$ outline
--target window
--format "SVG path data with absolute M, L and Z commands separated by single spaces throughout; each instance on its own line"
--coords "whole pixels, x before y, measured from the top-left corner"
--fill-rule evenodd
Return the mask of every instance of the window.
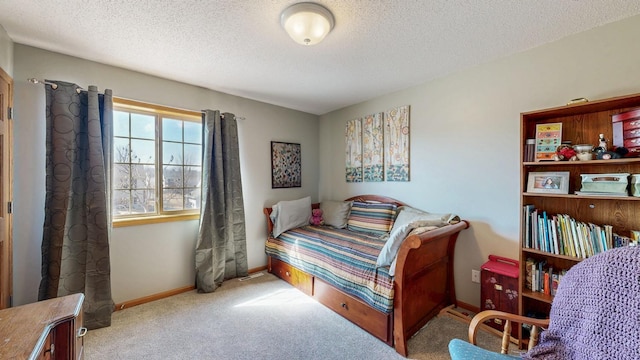
M 200 206 L 202 159 L 202 131 L 201 116 L 199 112 L 181 110 L 121 99 L 114 99 L 113 139 L 112 210 L 114 222 L 136 220 L 171 218 L 184 218 L 184 215 L 198 215 Z

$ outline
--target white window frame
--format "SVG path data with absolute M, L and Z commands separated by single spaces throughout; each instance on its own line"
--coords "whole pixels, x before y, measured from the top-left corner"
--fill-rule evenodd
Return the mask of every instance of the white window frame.
M 192 122 L 202 123 L 201 112 L 175 108 L 114 97 L 113 106 L 113 111 L 121 111 L 155 116 L 155 213 L 141 213 L 125 215 L 116 215 L 112 209 L 113 226 L 116 227 L 185 220 L 199 219 L 200 209 L 168 210 L 163 210 L 163 188 L 162 173 L 163 169 L 162 146 L 163 139 L 162 134 L 162 119 L 166 117 L 173 119 Z M 114 187 L 113 180 L 111 190 L 113 197 Z M 115 173 L 115 164 L 112 168 L 112 172 Z M 199 165 L 202 166 L 202 158 Z M 112 153 L 116 149 L 111 149 Z M 115 153 L 113 159 L 115 162 Z

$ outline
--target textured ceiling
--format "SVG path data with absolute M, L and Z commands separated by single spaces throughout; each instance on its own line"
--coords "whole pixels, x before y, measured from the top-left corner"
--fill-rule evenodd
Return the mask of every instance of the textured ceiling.
M 640 13 L 639 0 L 317 0 L 333 12 L 336 22 L 334 30 L 317 46 L 305 47 L 297 44 L 279 27 L 280 12 L 297 0 L 226 0 L 210 1 L 182 0 L 0 0 L 0 22 L 14 42 L 100 62 L 315 114 L 322 114 L 381 95 L 415 85 L 483 63 L 544 44 L 566 36 Z

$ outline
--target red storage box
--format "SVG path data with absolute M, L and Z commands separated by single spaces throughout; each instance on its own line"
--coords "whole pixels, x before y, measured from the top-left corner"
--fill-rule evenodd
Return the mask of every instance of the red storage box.
M 631 151 L 640 151 L 640 109 L 634 109 L 618 114 L 612 115 L 613 135 L 613 145 L 617 147 L 624 147 Z
M 502 257 L 495 255 L 490 255 L 489 260 L 481 266 L 481 310 L 498 310 L 518 314 L 518 291 L 519 261 Z M 486 324 L 503 332 L 503 324 L 499 319 L 487 321 Z M 512 336 L 516 337 L 518 325 L 512 323 Z

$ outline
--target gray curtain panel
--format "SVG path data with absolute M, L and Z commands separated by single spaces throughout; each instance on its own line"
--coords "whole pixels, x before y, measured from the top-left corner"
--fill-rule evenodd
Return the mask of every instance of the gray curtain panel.
M 79 87 L 74 84 L 63 82 L 52 82 L 58 85 L 56 89 L 46 84 L 46 183 L 45 216 L 42 246 L 42 278 L 39 290 L 39 301 L 75 293 L 85 293 L 85 302 L 83 307 L 85 328 L 92 329 L 109 326 L 114 306 L 111 294 L 109 249 L 110 231 L 110 196 L 109 192 L 112 119 L 113 115 L 111 90 L 105 90 L 104 94 L 99 94 L 95 86 L 90 86 L 88 91 L 76 91 Z
M 199 292 L 211 292 L 221 285 L 224 280 L 248 275 L 246 243 L 245 219 L 240 168 L 237 123 L 234 114 L 226 113 L 222 119 L 219 111 L 203 110 L 203 138 L 202 198 L 199 230 L 195 254 L 196 278 L 196 286 Z

